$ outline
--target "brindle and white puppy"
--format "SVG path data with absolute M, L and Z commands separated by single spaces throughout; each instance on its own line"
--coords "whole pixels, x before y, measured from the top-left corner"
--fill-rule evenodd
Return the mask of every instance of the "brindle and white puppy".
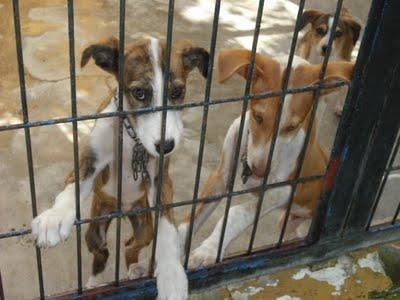
M 117 180 L 116 163 L 117 156 L 115 144 L 118 122 L 115 118 L 103 118 L 97 120 L 85 148 L 80 157 L 80 198 L 83 202 L 93 190 L 93 199 L 91 213 L 92 218 L 116 211 Z M 129 110 L 145 107 L 161 106 L 164 82 L 163 74 L 166 60 L 165 43 L 153 38 L 134 41 L 126 46 L 124 72 L 124 109 Z M 132 149 L 135 143 L 124 128 L 123 135 L 122 192 L 122 208 L 125 212 L 142 207 L 154 206 L 158 174 L 158 159 L 160 150 L 161 128 L 161 112 L 137 115 L 129 115 L 129 119 L 150 157 L 147 167 L 150 177 L 148 182 L 142 180 L 141 176 L 134 181 L 131 166 Z M 180 248 L 178 235 L 174 222 L 172 210 L 163 210 L 159 223 L 155 273 L 157 278 L 158 294 L 159 299 L 186 299 L 188 294 L 187 278 L 180 261 Z M 67 179 L 64 190 L 58 194 L 52 207 L 43 212 L 32 221 L 32 232 L 38 246 L 45 248 L 54 246 L 69 236 L 75 220 L 75 188 L 73 172 Z M 170 105 L 184 102 L 187 76 L 196 66 L 206 78 L 209 57 L 208 52 L 202 48 L 196 47 L 185 39 L 174 44 L 172 49 L 168 101 Z M 152 213 L 129 217 L 134 230 L 134 235 L 126 244 L 126 263 L 129 268 L 129 278 L 143 274 L 141 267 L 137 262 L 140 249 L 149 244 L 152 236 Z M 87 245 L 94 257 L 92 275 L 88 285 L 93 284 L 94 276 L 104 270 L 109 253 L 107 248 L 106 235 L 110 220 L 90 223 L 86 236 Z M 81 63 L 83 68 L 92 57 L 100 68 L 118 77 L 118 63 L 119 43 L 116 38 L 110 38 L 100 43 L 93 45 L 84 50 Z M 184 129 L 180 110 L 167 111 L 164 155 L 170 155 L 179 143 Z M 168 157 L 166 157 L 161 203 L 167 204 L 172 202 L 172 183 L 168 173 Z M 115 92 L 97 110 L 102 113 L 114 112 L 118 109 L 114 98 Z
M 330 14 L 315 10 L 308 10 L 303 13 L 301 24 L 301 29 L 305 28 L 308 24 L 312 25 L 302 38 L 296 51 L 296 54 L 313 64 L 322 63 L 326 54 L 328 42 L 331 35 L 334 34 L 334 39 L 331 53 L 330 60 L 341 61 L 351 61 L 351 55 L 355 45 L 359 39 L 361 28 L 360 24 L 351 14 L 347 8 L 343 7 L 339 19 L 338 24 L 334 33 L 332 33 L 334 17 Z M 335 111 L 338 116 L 341 116 L 346 93 L 346 89 L 342 88 L 340 92 L 329 97 L 337 101 Z

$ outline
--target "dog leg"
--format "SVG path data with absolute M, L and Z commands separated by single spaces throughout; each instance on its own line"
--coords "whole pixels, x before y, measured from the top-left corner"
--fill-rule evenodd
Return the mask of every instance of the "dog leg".
M 180 261 L 180 242 L 178 232 L 174 222 L 173 208 L 162 210 L 158 225 L 158 238 L 156 248 L 155 261 L 156 265 L 155 270 L 158 292 L 158 300 L 184 300 L 188 298 L 188 283 L 185 271 Z M 173 190 L 172 189 L 172 182 L 169 176 L 168 172 L 164 172 L 164 177 L 162 195 L 161 201 L 163 205 L 170 204 L 172 203 Z M 157 177 L 155 183 L 151 188 L 157 185 Z M 150 206 L 153 201 L 149 198 Z
M 138 263 L 139 254 L 142 249 L 149 245 L 152 239 L 153 227 L 152 217 L 150 212 L 148 212 L 135 216 L 130 216 L 129 219 L 133 228 L 134 234 L 125 244 L 126 247 L 125 254 L 126 265 L 128 269 L 128 275 L 129 279 L 136 279 L 148 275 L 148 264 L 147 260 L 142 263 Z M 148 207 L 146 202 L 147 198 L 147 195 L 144 195 L 139 201 L 139 205 L 135 206 L 135 208 L 143 207 Z
M 67 239 L 72 229 L 75 219 L 76 214 L 75 209 L 75 186 L 73 173 L 67 178 L 65 189 L 56 197 L 54 205 L 37 216 L 31 223 L 32 234 L 38 246 L 44 248 L 51 247 Z M 108 142 L 108 139 L 104 139 L 105 136 L 113 136 L 113 120 L 102 119 L 97 121 L 95 126 L 90 136 L 89 144 L 84 150 L 80 157 L 80 198 L 81 202 L 87 198 L 92 190 L 94 181 L 99 172 L 105 168 L 113 158 L 113 144 Z
M 254 222 L 254 219 L 256 204 L 255 202 L 249 202 L 241 205 L 233 206 L 229 211 L 225 234 L 222 246 L 221 257 L 223 257 L 226 247 L 242 232 L 250 225 Z M 210 236 L 197 248 L 191 253 L 189 261 L 189 268 L 193 269 L 202 266 L 207 266 L 216 262 L 217 253 L 222 229 L 223 217 L 218 222 Z M 261 217 L 277 209 L 279 209 L 286 205 L 289 199 L 291 187 L 279 187 L 267 191 L 265 196 L 267 203 L 267 207 L 261 211 L 260 217 Z
M 104 271 L 109 255 L 109 251 L 107 247 L 107 243 L 106 236 L 111 220 L 103 220 L 91 222 L 85 236 L 86 243 L 89 251 L 93 254 L 92 273 L 88 280 L 86 287 L 90 288 L 100 285 L 96 277 L 100 273 Z M 100 216 L 114 212 L 116 208 L 114 199 L 103 194 L 99 194 L 95 192 L 93 198 L 91 210 L 91 218 L 100 217 Z
M 212 172 L 207 179 L 201 194 L 201 198 L 205 198 L 214 195 L 223 194 L 226 190 L 228 177 L 232 170 L 233 165 L 234 147 L 237 143 L 238 131 L 240 123 L 240 116 L 231 124 L 224 141 L 222 152 L 217 169 Z M 197 208 L 195 213 L 193 229 L 193 233 L 197 232 L 197 231 L 214 210 L 218 206 L 219 202 L 215 201 L 208 203 L 200 203 Z M 179 233 L 182 247 L 187 242 L 187 235 L 190 223 L 190 213 L 179 226 Z M 243 137 L 242 144 L 242 150 L 246 142 L 245 137 Z

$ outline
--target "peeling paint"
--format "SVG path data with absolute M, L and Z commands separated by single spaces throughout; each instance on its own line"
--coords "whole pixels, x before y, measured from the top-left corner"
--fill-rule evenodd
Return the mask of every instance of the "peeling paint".
M 299 280 L 304 278 L 307 275 L 312 278 L 319 281 L 323 281 L 335 287 L 335 295 L 340 295 L 341 288 L 347 278 L 351 275 L 356 271 L 356 267 L 350 257 L 343 256 L 338 259 L 338 261 L 334 267 L 330 267 L 315 271 L 312 271 L 308 268 L 301 269 L 301 270 L 294 274 L 292 278 L 295 280 Z
M 238 291 L 235 291 L 232 295 L 232 299 L 235 300 L 247 300 L 249 296 L 251 296 L 263 291 L 263 288 L 259 287 L 248 286 L 250 287 L 246 287 L 242 292 Z
M 381 262 L 379 258 L 378 252 L 368 253 L 364 258 L 360 258 L 357 263 L 362 268 L 370 268 L 373 272 L 385 274 L 385 272 L 382 266 Z
M 294 297 L 287 295 L 283 295 L 285 296 L 282 296 L 278 298 L 275 299 L 277 300 L 303 300 L 299 297 Z

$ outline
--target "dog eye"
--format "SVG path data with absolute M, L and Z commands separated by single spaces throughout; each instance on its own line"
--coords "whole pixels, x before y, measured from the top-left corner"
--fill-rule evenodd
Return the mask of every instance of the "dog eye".
M 135 98 L 139 101 L 141 101 L 145 100 L 146 96 L 146 93 L 144 89 L 138 88 L 136 88 L 132 90 L 132 94 L 134 98 Z
M 322 35 L 320 36 L 324 36 L 326 33 L 325 29 L 321 28 L 317 28 L 316 30 L 317 34 Z
M 263 121 L 263 117 L 261 115 L 254 113 L 253 112 L 253 116 L 255 120 L 258 124 L 261 124 Z
M 174 87 L 171 92 L 170 95 L 171 99 L 177 99 L 181 97 L 183 93 L 183 88 L 179 87 Z
M 335 38 L 338 38 L 342 36 L 343 34 L 344 33 L 340 31 L 336 31 L 335 34 Z

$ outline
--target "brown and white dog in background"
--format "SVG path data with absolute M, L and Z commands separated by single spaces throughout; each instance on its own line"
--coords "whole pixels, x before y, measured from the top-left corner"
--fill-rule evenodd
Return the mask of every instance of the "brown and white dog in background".
M 304 28 L 310 23 L 311 26 L 300 41 L 295 54 L 314 64 L 322 63 L 326 54 L 328 42 L 331 35 L 334 18 L 331 14 L 326 13 L 316 10 L 308 10 L 303 13 L 300 30 Z M 351 14 L 347 8 L 343 7 L 339 19 L 338 24 L 334 33 L 334 39 L 331 53 L 330 60 L 335 61 L 351 61 L 352 52 L 359 38 L 361 29 L 361 25 Z M 341 115 L 347 90 L 344 88 L 339 92 L 329 98 L 334 97 L 336 102 L 335 113 L 339 116 Z
M 299 154 L 304 143 L 313 100 L 313 92 L 306 92 L 298 94 L 291 94 L 286 96 L 271 166 L 268 183 L 272 184 L 293 179 L 298 163 Z M 244 189 L 253 188 L 262 184 L 264 174 L 280 102 L 280 97 L 251 101 L 246 116 L 240 156 L 245 152 L 247 153 L 247 164 L 253 173 L 244 184 Z M 209 176 L 201 193 L 201 198 L 224 193 L 233 167 L 234 151 L 238 138 L 240 117 L 231 124 L 226 136 L 218 166 Z M 287 233 L 296 233 L 298 226 L 313 217 L 322 188 L 323 180 L 318 180 L 299 184 L 296 189 L 287 229 Z M 282 79 L 285 72 L 287 59 L 274 59 L 256 54 L 251 93 L 256 94 L 281 90 Z M 225 237 L 222 246 L 222 257 L 227 246 L 242 232 L 253 223 L 257 204 L 255 200 L 229 208 Z M 225 81 L 237 73 L 246 79 L 248 62 L 251 52 L 243 49 L 233 49 L 220 51 L 218 65 L 220 83 Z M 189 265 L 191 269 L 215 263 L 220 238 L 223 219 L 221 218 L 208 238 L 190 254 Z M 327 158 L 316 137 L 317 124 L 314 122 L 301 173 L 301 177 L 324 174 L 327 164 Z M 321 64 L 313 65 L 295 55 L 289 83 L 290 88 L 304 87 L 318 82 Z M 287 206 L 292 186 L 288 185 L 266 190 L 264 202 L 260 217 L 268 214 L 275 210 L 281 210 L 283 217 Z M 329 62 L 325 79 L 326 83 L 341 80 L 348 82 L 352 76 L 354 64 L 350 62 Z M 194 225 L 195 233 L 219 203 L 213 202 L 200 204 L 196 211 Z M 181 241 L 186 241 L 190 217 L 189 215 L 179 226 Z M 334 89 L 320 91 L 324 95 L 336 91 Z M 279 223 L 282 224 L 282 216 Z
M 117 135 L 118 121 L 114 118 L 103 118 L 97 120 L 86 145 L 80 156 L 80 201 L 86 200 L 93 191 L 93 198 L 90 217 L 96 217 L 117 211 L 117 163 L 117 155 L 115 143 Z M 144 208 L 155 205 L 155 198 L 158 174 L 158 158 L 160 153 L 161 125 L 161 111 L 138 115 L 127 115 L 139 139 L 150 156 L 147 168 L 150 178 L 146 181 L 140 176 L 134 181 L 131 166 L 132 150 L 136 141 L 129 136 L 125 126 L 123 132 L 122 191 L 122 210 L 127 212 L 137 208 Z M 140 108 L 161 106 L 164 82 L 163 74 L 166 58 L 165 43 L 153 38 L 134 41 L 126 45 L 124 69 L 124 109 L 129 110 Z M 159 299 L 187 299 L 188 293 L 187 277 L 180 261 L 180 249 L 178 232 L 174 223 L 173 210 L 169 209 L 162 211 L 159 222 L 155 272 Z M 39 247 L 52 247 L 69 237 L 75 220 L 75 193 L 74 174 L 69 175 L 64 190 L 58 194 L 52 207 L 43 212 L 32 221 L 32 233 Z M 209 55 L 203 48 L 196 47 L 185 39 L 174 44 L 172 49 L 168 101 L 170 105 L 184 102 L 187 76 L 196 66 L 201 72 L 206 78 Z M 148 213 L 128 217 L 135 235 L 127 242 L 125 255 L 129 278 L 137 278 L 147 271 L 138 262 L 139 251 L 152 241 L 152 213 Z M 93 255 L 92 275 L 89 279 L 88 286 L 96 285 L 96 275 L 104 270 L 109 253 L 107 246 L 106 234 L 111 220 L 91 222 L 85 237 L 89 250 Z M 171 179 L 168 172 L 168 155 L 174 151 L 180 140 L 183 132 L 182 111 L 170 109 L 167 114 L 164 152 L 166 157 L 161 203 L 166 204 L 171 203 L 173 194 Z M 118 77 L 118 63 L 119 43 L 116 38 L 111 38 L 89 47 L 83 53 L 81 66 L 84 67 L 91 57 L 100 68 Z M 97 108 L 100 113 L 117 112 L 117 91 Z

